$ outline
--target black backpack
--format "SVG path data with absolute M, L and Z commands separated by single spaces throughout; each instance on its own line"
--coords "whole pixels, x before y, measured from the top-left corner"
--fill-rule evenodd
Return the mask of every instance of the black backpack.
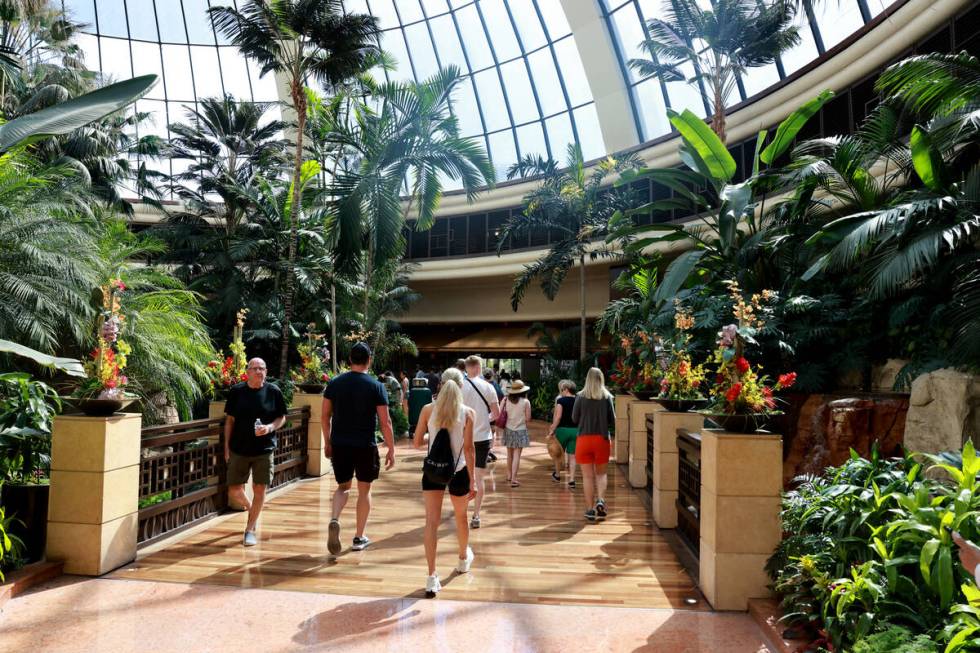
M 458 459 L 454 460 L 451 447 L 450 434 L 446 428 L 440 428 L 431 444 L 423 463 L 423 474 L 430 483 L 444 485 L 448 485 L 454 475 Z

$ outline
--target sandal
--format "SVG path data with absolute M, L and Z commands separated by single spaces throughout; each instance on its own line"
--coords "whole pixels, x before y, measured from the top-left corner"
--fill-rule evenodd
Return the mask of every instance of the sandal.
M 512 480 L 510 484 L 512 488 L 515 488 L 520 487 L 520 482 L 515 480 Z

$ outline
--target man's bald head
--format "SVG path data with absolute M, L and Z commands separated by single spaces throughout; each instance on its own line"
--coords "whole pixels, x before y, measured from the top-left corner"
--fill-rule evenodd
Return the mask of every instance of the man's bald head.
M 246 379 L 249 386 L 254 389 L 261 388 L 265 382 L 267 371 L 267 365 L 263 359 L 257 357 L 249 360 L 247 364 Z

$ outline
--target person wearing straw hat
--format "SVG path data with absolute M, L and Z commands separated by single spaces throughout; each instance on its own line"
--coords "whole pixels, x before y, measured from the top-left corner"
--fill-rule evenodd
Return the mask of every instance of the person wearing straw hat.
M 507 450 L 507 479 L 513 489 L 520 486 L 518 474 L 522 449 L 530 445 L 530 437 L 528 431 L 528 424 L 531 418 L 531 405 L 526 395 L 530 391 L 530 387 L 518 378 L 510 386 L 507 391 L 507 396 L 501 401 L 500 412 L 506 412 L 506 424 L 504 430 L 503 442 Z

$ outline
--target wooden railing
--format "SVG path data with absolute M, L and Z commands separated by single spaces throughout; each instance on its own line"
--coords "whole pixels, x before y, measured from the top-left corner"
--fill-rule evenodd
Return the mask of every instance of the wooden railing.
M 695 555 L 699 555 L 701 479 L 700 465 L 701 461 L 701 434 L 689 432 L 685 429 L 678 429 L 676 440 L 679 455 L 678 496 L 676 504 L 678 516 L 678 532 L 691 548 Z
M 224 417 L 142 428 L 139 496 L 139 520 L 138 543 L 146 544 L 203 519 L 219 513 L 227 507 L 226 467 L 223 452 Z M 279 430 L 277 448 L 274 455 L 275 469 L 271 487 L 275 488 L 303 476 L 306 467 L 309 407 L 289 409 L 286 424 Z

